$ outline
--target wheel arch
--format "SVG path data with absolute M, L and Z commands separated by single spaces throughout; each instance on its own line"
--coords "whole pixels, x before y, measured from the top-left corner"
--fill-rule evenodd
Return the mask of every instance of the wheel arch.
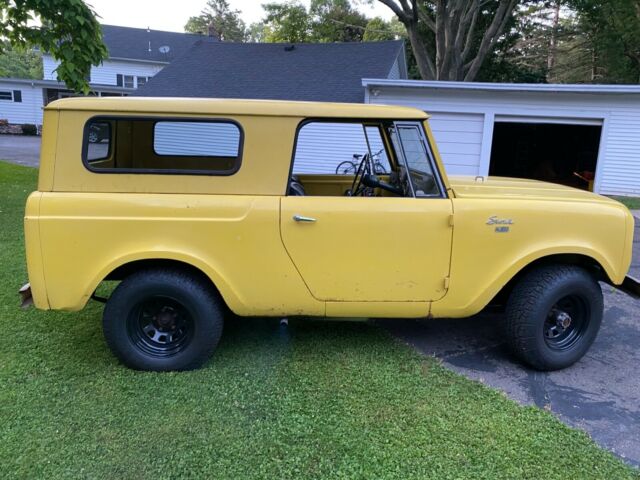
M 206 263 L 194 256 L 182 254 L 152 252 L 152 254 L 144 255 L 128 256 L 113 262 L 100 271 L 92 281 L 87 293 L 87 299 L 91 296 L 98 286 L 105 281 L 119 281 L 136 272 L 152 268 L 174 268 L 190 272 L 210 283 L 220 296 L 228 308 L 232 310 L 240 301 L 239 297 L 222 275 Z
M 529 272 L 534 269 L 542 266 L 553 265 L 573 265 L 581 267 L 588 271 L 596 280 L 608 283 L 613 284 L 610 274 L 606 267 L 598 260 L 592 256 L 584 253 L 553 253 L 537 257 L 523 265 L 499 290 L 488 303 L 488 306 L 501 307 L 505 305 L 508 298 L 515 285 Z

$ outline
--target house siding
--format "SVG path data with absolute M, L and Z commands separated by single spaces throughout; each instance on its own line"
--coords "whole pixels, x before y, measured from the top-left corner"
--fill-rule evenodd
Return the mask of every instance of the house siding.
M 91 66 L 90 83 L 101 85 L 108 85 L 117 86 L 117 74 L 152 77 L 167 65 L 160 63 L 147 63 L 131 61 L 117 60 L 104 60 L 102 64 L 98 66 Z M 44 80 L 57 80 L 57 76 L 55 70 L 60 63 L 47 55 L 43 55 Z
M 515 116 L 538 121 L 549 121 L 573 123 L 590 122 L 602 123 L 603 127 L 595 186 L 597 193 L 615 195 L 640 195 L 640 94 L 525 92 L 511 91 L 455 90 L 419 87 L 397 87 L 389 86 L 375 86 L 377 95 L 368 95 L 369 102 L 417 107 L 432 114 L 431 124 L 448 174 L 487 175 L 489 170 L 493 122 L 496 116 L 506 117 Z
M 0 120 L 6 120 L 12 124 L 42 124 L 42 115 L 43 103 L 42 88 L 38 86 L 33 86 L 27 83 L 17 83 L 7 82 L 0 80 L 0 91 L 12 91 L 17 90 L 21 92 L 22 102 L 6 101 L 7 100 L 0 101 Z

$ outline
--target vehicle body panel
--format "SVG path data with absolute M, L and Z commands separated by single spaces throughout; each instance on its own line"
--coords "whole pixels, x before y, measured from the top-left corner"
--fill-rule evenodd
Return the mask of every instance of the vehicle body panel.
M 241 315 L 274 315 L 304 313 L 324 316 L 324 304 L 313 299 L 285 251 L 280 240 L 278 197 L 240 196 L 117 194 L 81 193 L 42 193 L 40 217 L 40 238 L 45 270 L 47 274 L 47 291 L 52 309 L 77 310 L 82 308 L 100 282 L 116 268 L 129 262 L 147 259 L 172 259 L 195 266 L 211 278 L 232 310 Z
M 556 254 L 584 255 L 600 265 L 611 284 L 622 285 L 631 261 L 633 218 L 622 204 L 586 192 L 544 183 L 509 179 L 441 178 L 449 198 L 337 197 L 344 184 L 329 176 L 318 177 L 317 189 L 329 183 L 336 197 L 286 197 L 297 127 L 308 118 L 417 120 L 423 122 L 439 172 L 445 172 L 424 112 L 398 107 L 255 101 L 107 98 L 59 100 L 46 107 L 38 191 L 29 197 L 25 215 L 27 262 L 35 306 L 44 309 L 78 310 L 84 306 L 102 280 L 120 266 L 140 260 L 168 259 L 190 264 L 210 277 L 232 311 L 245 316 L 324 315 L 333 317 L 362 316 L 381 317 L 468 316 L 482 310 L 505 285 L 532 262 Z M 229 176 L 110 173 L 91 173 L 81 161 L 83 127 L 90 118 L 110 115 L 234 120 L 241 126 L 245 137 L 240 171 Z M 294 213 L 317 218 L 314 224 L 293 223 Z M 497 221 L 510 219 L 512 223 L 490 223 L 493 216 Z
M 283 243 L 315 298 L 328 301 L 429 301 L 441 298 L 446 292 L 444 281 L 449 274 L 452 229 L 450 223 L 451 199 L 437 199 L 386 197 L 334 197 L 290 196 L 281 199 L 281 226 Z M 296 222 L 293 218 L 296 214 L 314 218 L 313 222 Z

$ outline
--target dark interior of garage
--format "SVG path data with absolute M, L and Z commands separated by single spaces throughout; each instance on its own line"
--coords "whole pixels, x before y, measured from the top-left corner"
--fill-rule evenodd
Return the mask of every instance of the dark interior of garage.
M 587 190 L 592 188 L 595 175 L 602 126 L 532 123 L 495 122 L 489 175 L 534 179 L 562 184 Z

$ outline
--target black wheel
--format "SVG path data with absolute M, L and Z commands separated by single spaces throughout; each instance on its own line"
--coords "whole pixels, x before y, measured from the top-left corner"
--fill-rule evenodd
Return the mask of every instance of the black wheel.
M 155 269 L 135 273 L 123 280 L 110 297 L 105 307 L 103 317 L 103 328 L 106 341 L 113 353 L 127 366 L 134 369 L 155 371 L 188 370 L 199 367 L 213 354 L 222 333 L 224 312 L 221 306 L 221 301 L 212 286 L 204 279 L 178 270 L 164 269 Z
M 353 162 L 349 161 L 342 161 L 336 168 L 336 169 L 335 173 L 339 175 L 348 175 L 355 174 L 357 166 Z
M 597 336 L 603 315 L 603 300 L 600 285 L 587 271 L 579 267 L 567 265 L 557 265 L 537 268 L 526 274 L 514 288 L 507 304 L 506 317 L 507 341 L 513 353 L 526 363 L 536 369 L 545 371 L 565 368 L 579 360 L 587 351 Z

